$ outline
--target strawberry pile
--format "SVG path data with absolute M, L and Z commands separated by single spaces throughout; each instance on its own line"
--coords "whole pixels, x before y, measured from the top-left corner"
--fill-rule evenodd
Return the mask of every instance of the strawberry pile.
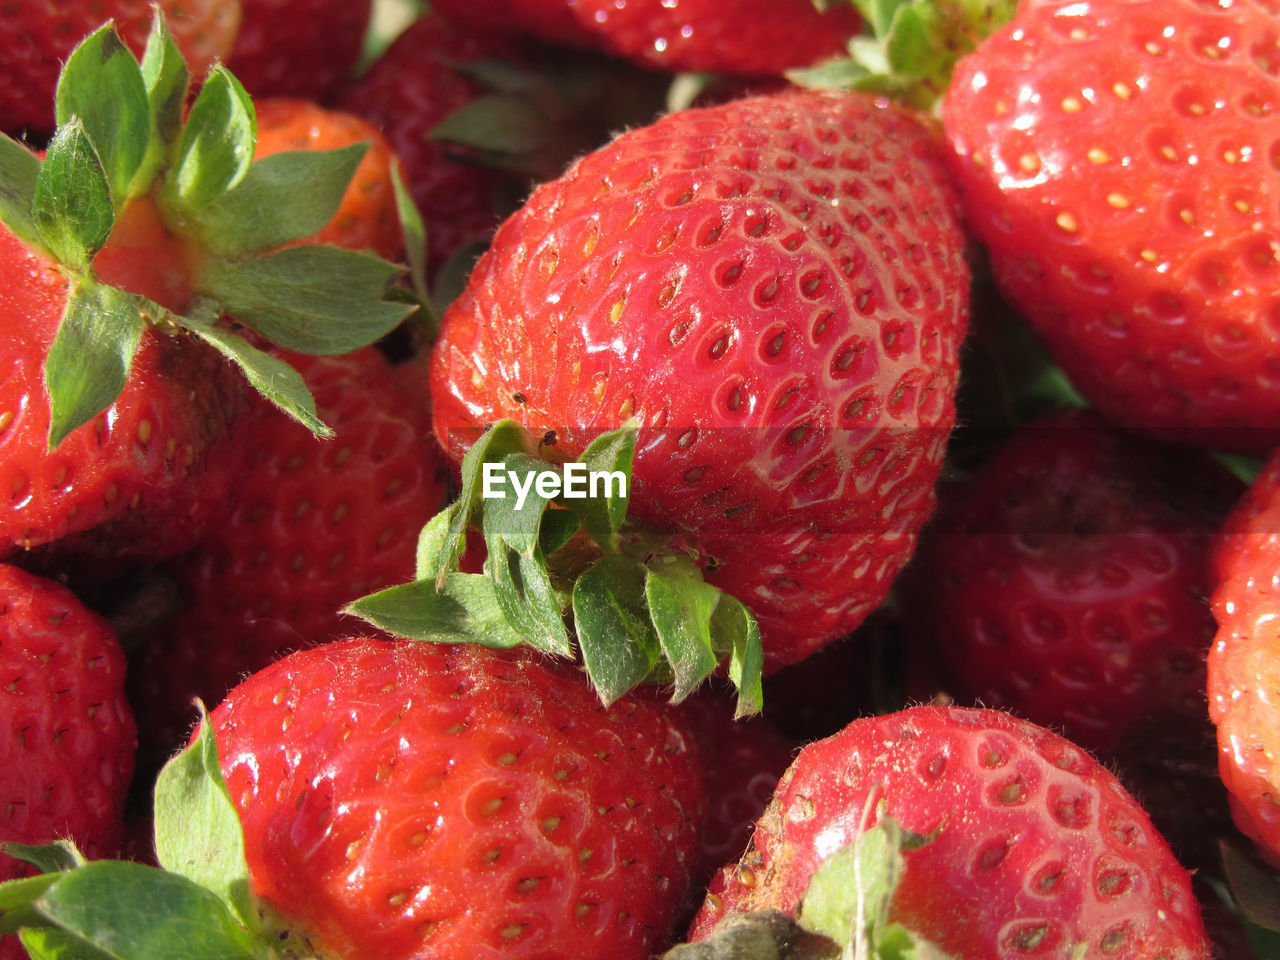
M 519 0 L 19 3 L 0 15 L 0 874 L 0 960 L 1266 960 L 1280 955 L 1280 10 L 1272 0 Z

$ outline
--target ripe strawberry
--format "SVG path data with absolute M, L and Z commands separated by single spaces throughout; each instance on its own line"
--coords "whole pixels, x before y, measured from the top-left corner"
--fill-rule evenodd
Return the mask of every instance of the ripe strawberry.
M 1280 441 L 1280 307 L 1280 232 L 1274 212 L 1280 200 L 1280 172 L 1275 145 L 1280 134 L 1280 48 L 1273 4 L 1251 0 L 1227 3 L 1090 1 L 1086 3 L 1037 1 L 1023 4 L 1016 18 L 959 65 L 941 110 L 969 225 L 988 250 L 1000 288 L 1038 330 L 1076 387 L 1110 419 L 1129 426 L 1160 429 L 1171 438 L 1264 455 Z
M 449 259 L 473 244 L 487 244 L 499 219 L 495 195 L 504 178 L 498 171 L 453 158 L 430 132 L 452 114 L 486 94 L 483 84 L 466 74 L 467 63 L 512 56 L 515 49 L 503 41 L 457 28 L 429 12 L 410 25 L 360 78 L 340 94 L 339 104 L 343 110 L 358 116 L 380 130 L 403 165 L 405 183 L 422 214 L 427 230 L 427 263 L 433 277 Z
M 933 504 L 933 487 L 953 417 L 956 353 L 967 319 L 967 275 L 962 240 L 929 128 L 914 114 L 859 95 L 793 92 L 671 114 L 648 127 L 631 130 L 534 191 L 526 205 L 504 224 L 446 316 L 430 367 L 436 434 L 457 459 L 487 424 L 509 417 L 554 440 L 555 459 L 575 457 L 595 437 L 634 418 L 639 422 L 629 517 L 655 534 L 654 549 L 687 553 L 715 585 L 744 602 L 760 622 L 767 668 L 793 662 L 853 628 L 884 597 Z
M 294 97 L 323 103 L 349 79 L 360 55 L 372 8 L 372 0 L 256 0 L 241 0 L 242 22 L 227 64 L 254 97 Z
M 289 357 L 304 377 L 335 437 L 323 443 L 266 403 L 261 403 L 244 440 L 248 454 L 227 521 L 196 548 L 163 571 L 176 583 L 183 609 L 151 630 L 130 664 L 130 691 L 140 723 L 143 754 L 150 758 L 165 757 L 180 745 L 194 717 L 190 706 L 194 697 L 215 705 L 241 677 L 262 668 L 287 651 L 346 636 L 356 622 L 340 615 L 341 607 L 369 591 L 411 579 L 418 531 L 445 502 L 447 479 L 444 457 L 430 434 L 430 416 L 423 390 L 396 372 L 375 348 L 335 358 Z
M 0 24 L 0 130 L 15 136 L 24 131 L 46 134 L 54 129 L 53 96 L 60 68 L 80 39 L 111 18 L 134 51 L 141 54 L 152 17 L 152 3 L 147 0 L 109 0 L 97 3 L 47 3 L 40 0 L 21 0 L 6 4 Z M 156 0 L 166 16 L 172 34 L 194 74 L 199 80 L 216 60 L 223 59 L 231 49 L 241 21 L 240 0 Z
M 1127 740 L 1171 724 L 1194 730 L 1205 724 L 1203 660 L 1215 629 L 1207 604 L 1206 554 L 1212 537 L 1244 489 L 1241 482 L 1211 458 L 1126 435 L 1089 410 L 1065 409 L 1037 419 L 1013 436 L 970 479 L 940 489 L 940 506 L 902 580 L 901 600 L 905 621 L 923 656 L 941 659 L 951 675 L 948 691 L 961 700 L 1004 709 L 1061 732 L 1074 742 L 1109 756 Z
M 116 638 L 104 620 L 84 607 L 66 587 L 7 565 L 0 565 L 0 717 L 4 732 L 0 745 L 0 784 L 3 794 L 0 841 L 40 844 L 71 836 L 89 857 L 115 855 L 122 838 L 124 805 L 134 767 L 135 724 L 124 694 L 125 662 Z M 25 875 L 24 865 L 0 852 L 0 880 Z M 0 956 L 13 956 L 0 946 Z
M 404 241 L 396 210 L 391 170 L 394 157 L 390 146 L 380 132 L 357 116 L 341 111 L 325 109 L 310 101 L 298 99 L 268 99 L 257 103 L 257 158 L 290 151 L 325 151 L 367 142 L 369 146 L 344 194 L 339 209 L 323 229 L 292 244 L 328 244 L 352 250 L 368 250 L 387 260 L 402 260 Z
M 230 795 L 241 813 L 254 892 L 325 955 L 352 958 L 423 958 L 568 956 L 641 960 L 663 944 L 686 887 L 703 803 L 696 754 L 687 735 L 657 708 L 630 698 L 605 711 L 574 671 L 549 669 L 533 659 L 485 650 L 365 639 L 345 641 L 293 654 L 238 686 L 212 715 Z
M 862 22 L 851 3 L 836 3 L 821 11 L 812 0 L 632 0 L 628 4 L 607 0 L 493 0 L 445 0 L 432 5 L 443 14 L 475 28 L 525 32 L 549 42 L 601 49 L 665 71 L 710 71 L 750 75 L 778 74 L 789 68 L 806 66 L 844 52 L 848 40 L 859 32 Z
M 6 371 L 0 408 L 0 479 L 10 498 L 0 523 L 0 557 L 39 548 L 28 560 L 53 569 L 49 553 L 104 561 L 107 574 L 119 573 L 122 558 L 158 559 L 190 546 L 220 517 L 239 461 L 232 427 L 246 408 L 244 380 L 318 434 L 326 431 L 298 374 L 239 335 L 241 325 L 288 349 L 310 354 L 344 353 L 385 335 L 411 308 L 381 301 L 401 268 L 362 254 L 326 247 L 280 248 L 323 227 L 337 208 L 361 149 L 273 155 L 253 164 L 255 113 L 238 82 L 222 66 L 213 68 L 188 112 L 183 110 L 190 78 L 162 18 L 158 15 L 141 66 L 109 24 L 92 33 L 66 60 L 55 103 L 62 122 L 42 157 L 2 137 L 4 181 L 0 186 L 0 328 L 5 329 L 0 365 Z
M 974 960 L 1032 956 L 1206 960 L 1211 955 L 1190 881 L 1142 810 L 1104 767 L 1062 737 L 996 710 L 918 706 L 898 713 L 855 721 L 838 734 L 804 747 L 785 776 L 754 834 L 753 849 L 718 876 L 690 936 L 704 939 L 718 921 L 737 912 L 772 908 L 795 916 L 814 876 L 827 859 L 890 817 L 917 838 L 902 853 L 900 880 L 887 907 L 889 916 L 949 955 Z
M 1219 628 L 1208 658 L 1208 691 L 1211 717 L 1217 726 L 1220 774 L 1229 792 L 1235 822 L 1274 863 L 1280 863 L 1280 816 L 1274 799 L 1280 786 L 1280 771 L 1274 763 L 1276 744 L 1280 742 L 1280 718 L 1271 695 L 1277 681 L 1276 634 L 1273 621 L 1280 612 L 1280 599 L 1274 587 L 1280 571 L 1280 458 L 1273 456 L 1228 518 L 1211 558 L 1213 587 L 1211 606 Z

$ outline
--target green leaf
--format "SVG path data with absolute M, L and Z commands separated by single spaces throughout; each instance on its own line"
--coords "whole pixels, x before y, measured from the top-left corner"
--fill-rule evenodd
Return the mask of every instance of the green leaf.
M 201 704 L 198 734 L 194 742 L 166 764 L 157 777 L 155 792 L 155 842 L 158 861 L 167 870 L 185 876 L 218 896 L 246 928 L 255 929 L 258 916 L 250 890 L 242 824 L 219 767 L 215 734 Z
M 650 565 L 645 581 L 645 589 L 649 613 L 665 657 L 673 672 L 675 684 L 672 700 L 678 702 L 690 694 L 719 664 L 712 645 L 711 621 L 720 599 L 721 590 L 703 581 L 701 570 L 686 557 L 666 556 Z
M 207 263 L 199 284 L 202 293 L 219 301 L 225 312 L 279 346 L 309 355 L 341 355 L 371 344 L 397 326 L 413 310 L 413 306 L 381 300 L 402 268 L 369 255 L 332 247 L 306 246 L 289 248 L 264 257 L 237 264 L 214 258 Z
M 486 502 L 482 516 L 482 526 L 487 552 L 485 570 L 494 582 L 496 596 L 511 625 L 523 636 L 529 645 L 548 653 L 569 656 L 574 652 L 540 546 L 542 519 L 556 492 L 548 487 L 544 492 L 538 489 L 538 476 L 549 473 L 559 484 L 560 478 L 547 464 L 521 451 L 506 456 L 500 466 L 517 491 L 512 496 L 498 490 L 500 496 Z
M 219 897 L 184 877 L 132 862 L 94 861 L 80 869 L 57 875 L 57 880 L 34 902 L 43 926 L 51 926 L 63 933 L 62 944 L 79 942 L 118 960 L 251 960 L 255 955 L 251 935 L 237 924 Z
M 93 256 L 106 243 L 115 222 L 109 183 L 81 119 L 75 118 L 59 128 L 49 146 L 37 177 L 32 207 L 32 218 L 43 244 L 62 263 L 78 273 L 87 273 Z
M 454 501 L 431 518 L 421 530 L 417 541 L 414 579 L 419 581 L 434 580 L 442 573 L 446 574 L 453 571 L 442 567 L 442 561 L 447 560 L 450 530 L 459 509 L 459 501 Z
M 189 112 L 187 122 L 178 141 L 173 166 L 167 182 L 167 199 L 170 205 L 190 217 L 234 187 L 244 178 L 252 162 L 256 144 L 256 118 L 250 98 L 238 80 L 223 66 L 217 65 L 211 71 Z
M 11 915 L 16 912 L 26 910 L 51 886 L 58 881 L 60 871 L 56 871 L 0 882 L 0 932 L 12 932 L 16 927 L 11 924 Z M 7 854 L 11 846 L 7 843 L 0 846 Z
M 499 162 L 504 158 L 520 158 L 534 153 L 546 144 L 548 137 L 548 120 L 545 114 L 531 103 L 511 96 L 483 96 L 467 103 L 436 124 L 429 133 L 431 139 L 455 144 L 479 151 Z
M 153 19 L 140 67 L 151 111 L 153 124 L 153 147 L 163 151 L 176 141 L 182 126 L 182 114 L 189 85 L 189 71 L 179 49 L 167 29 L 162 8 L 158 5 L 153 8 Z
M 758 624 L 750 611 L 741 601 L 727 593 L 721 592 L 720 599 L 712 618 L 711 629 L 714 646 L 718 655 L 729 654 L 728 674 L 737 691 L 735 717 L 741 717 L 761 712 L 763 703 L 762 677 L 763 669 L 763 648 Z
M 333 431 L 319 417 L 312 394 L 301 375 L 291 366 L 282 360 L 256 348 L 242 337 L 228 330 L 192 316 L 173 318 L 180 325 L 205 341 L 238 366 L 252 387 L 281 410 L 318 436 L 327 438 L 333 436 Z
M 393 158 L 391 176 L 397 213 L 403 238 L 411 288 L 422 306 L 424 317 L 428 326 L 427 335 L 433 341 L 438 333 L 442 315 L 429 289 L 427 279 L 427 236 L 425 222 L 403 179 L 398 158 Z
M 587 531 L 600 546 L 608 551 L 616 549 L 617 534 L 625 520 L 629 499 L 629 491 L 638 425 L 633 421 L 623 427 L 600 435 L 589 444 L 579 459 L 586 467 L 589 473 L 611 475 L 621 481 L 618 487 L 612 485 L 601 491 L 604 496 L 567 500 L 565 504 L 579 514 Z
M 887 924 L 890 904 L 901 878 L 903 863 L 901 852 L 901 828 L 889 817 L 882 822 L 861 832 L 858 837 L 825 860 L 814 873 L 808 885 L 798 918 L 804 928 L 827 936 L 841 944 L 851 944 L 856 934 L 873 943 L 879 929 Z
M 119 211 L 131 195 L 130 186 L 146 155 L 152 127 L 152 121 L 147 90 L 138 62 L 120 38 L 113 25 L 108 23 L 85 38 L 70 54 L 59 77 L 55 97 L 55 115 L 59 126 L 78 118 L 97 153 L 107 180 L 115 210 Z
M 438 590 L 434 581 L 422 580 L 390 587 L 347 605 L 343 612 L 363 619 L 394 636 L 420 641 L 446 643 L 472 643 L 495 648 L 510 648 L 524 644 L 524 637 L 510 627 L 505 614 L 497 599 L 493 582 L 487 575 L 451 572 L 444 575 Z
M 443 554 L 435 565 L 437 572 L 437 584 L 441 584 L 446 574 L 458 569 L 458 562 L 465 547 L 465 536 L 467 527 L 477 522 L 486 490 L 484 475 L 484 463 L 500 463 L 510 454 L 518 452 L 528 453 L 534 449 L 531 438 L 523 426 L 511 419 L 505 419 L 494 424 L 474 443 L 464 456 L 461 466 L 461 492 L 446 535 L 443 540 Z
M 146 324 L 131 295 L 110 286 L 85 281 L 72 285 L 67 305 L 46 361 L 45 378 L 51 409 L 49 449 L 55 449 L 70 432 L 98 415 L 114 402 L 123 387 Z
M 39 158 L 23 145 L 0 133 L 0 220 L 11 232 L 28 246 L 41 250 L 45 249 L 32 213 L 41 162 Z
M 115 960 L 112 956 L 90 947 L 77 937 L 57 928 L 26 927 L 21 930 L 19 937 L 31 960 Z
M 254 162 L 238 185 L 197 212 L 196 219 L 204 245 L 214 255 L 230 259 L 277 248 L 289 242 L 311 236 L 325 227 L 339 210 L 345 191 L 368 148 L 367 142 L 328 151 L 296 151 L 269 155 Z
M 606 707 L 645 679 L 661 660 L 661 648 L 646 607 L 644 567 L 622 555 L 607 555 L 582 574 L 574 584 L 572 602 L 579 645 L 588 676 Z
M 42 873 L 54 873 L 77 868 L 84 865 L 87 861 L 71 840 L 65 839 L 44 845 L 30 845 L 13 842 L 3 843 L 3 850 L 5 854 L 35 866 Z
M 569 543 L 582 528 L 581 520 L 573 511 L 565 509 L 551 509 L 543 515 L 539 536 L 539 547 L 545 557 L 550 556 Z

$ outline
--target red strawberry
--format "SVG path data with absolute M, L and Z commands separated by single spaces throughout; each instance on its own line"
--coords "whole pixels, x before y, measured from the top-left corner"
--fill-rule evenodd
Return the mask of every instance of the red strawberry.
M 64 585 L 0 564 L 0 720 L 4 733 L 0 743 L 0 813 L 0 841 L 40 844 L 71 836 L 89 858 L 115 855 L 122 840 L 124 805 L 134 767 L 135 723 L 124 695 L 125 658 L 107 622 L 87 609 Z M 25 875 L 23 865 L 0 852 L 0 880 Z M 13 956 L 0 947 L 0 956 Z
M 1280 134 L 1280 44 L 1274 4 L 1252 0 L 1228 3 L 1035 0 L 1021 5 L 1017 17 L 959 66 L 945 100 L 943 115 L 969 224 L 988 250 L 1000 288 L 1040 332 L 1073 382 L 1108 418 L 1129 426 L 1160 429 L 1174 439 L 1264 454 L 1280 442 L 1280 257 L 1278 138 Z
M 1219 628 L 1207 661 L 1210 714 L 1217 727 L 1220 774 L 1230 794 L 1235 822 L 1273 862 L 1280 864 L 1280 809 L 1274 800 L 1280 787 L 1280 770 L 1273 759 L 1280 740 L 1280 718 L 1271 693 L 1280 681 L 1274 622 L 1280 611 L 1280 595 L 1275 588 L 1280 572 L 1280 458 L 1274 455 L 1229 517 L 1213 555 L 1213 589 L 1211 604 Z
M 1075 745 L 1041 728 L 995 710 L 919 706 L 899 713 L 856 721 L 834 736 L 803 748 L 756 829 L 752 850 L 718 877 L 694 927 L 692 939 L 703 939 L 721 919 L 738 912 L 772 908 L 794 916 L 821 864 L 889 817 L 918 838 L 902 854 L 901 878 L 888 906 L 889 917 L 953 956 L 976 960 L 1030 956 L 1206 960 L 1211 955 L 1190 881 L 1142 810 L 1108 771 Z
M 503 225 L 464 292 L 447 313 L 431 362 L 435 430 L 445 447 L 458 458 L 485 425 L 509 417 L 554 440 L 555 458 L 573 458 L 595 437 L 635 417 L 640 422 L 629 514 L 672 549 L 690 554 L 714 584 L 746 604 L 760 621 L 767 668 L 793 662 L 853 628 L 885 595 L 933 504 L 933 487 L 952 420 L 957 348 L 966 323 L 968 278 L 960 235 L 930 129 L 914 114 L 859 95 L 793 92 L 671 114 L 648 127 L 632 130 L 534 191 L 527 204 Z
M 325 956 L 395 958 L 546 957 L 554 953 L 583 958 L 642 960 L 664 944 L 687 884 L 703 802 L 695 751 L 687 735 L 656 707 L 630 698 L 605 711 L 573 670 L 555 670 L 529 658 L 477 649 L 363 639 L 344 641 L 293 654 L 238 686 L 212 716 L 230 794 L 241 813 L 253 891 Z
M 329 244 L 353 250 L 368 250 L 385 259 L 396 261 L 403 258 L 404 241 L 397 214 L 390 170 L 394 159 L 390 145 L 379 131 L 357 116 L 341 111 L 325 109 L 307 100 L 295 99 L 268 99 L 257 103 L 258 139 L 256 156 L 260 158 L 289 151 L 325 151 L 366 142 L 369 146 L 343 196 L 342 203 L 327 226 L 309 237 L 296 240 L 293 244 Z
M 222 67 L 213 68 L 188 112 L 183 110 L 190 77 L 159 15 L 147 43 L 146 71 L 108 24 L 84 39 L 67 60 L 58 85 L 57 112 L 63 120 L 43 157 L 3 138 L 4 182 L 0 186 L 0 322 L 4 381 L 0 404 L 0 479 L 9 501 L 0 524 L 0 557 L 30 549 L 105 562 L 105 574 L 118 574 L 123 558 L 159 559 L 191 546 L 222 515 L 238 459 L 232 428 L 246 408 L 244 380 L 317 433 L 326 432 L 297 373 L 239 336 L 240 325 L 299 353 L 335 354 L 358 348 L 387 333 L 411 308 L 381 300 L 401 268 L 363 254 L 326 247 L 280 248 L 325 226 L 359 160 L 359 148 L 268 157 L 254 165 L 254 111 L 237 81 Z M 47 556 L 25 560 L 53 568 Z
M 285 97 L 324 101 L 348 80 L 361 53 L 373 6 L 371 0 L 241 0 L 242 20 L 227 64 L 254 97 Z
M 306 378 L 322 416 L 337 432 L 331 440 L 321 441 L 268 405 L 261 404 L 244 441 L 249 455 L 228 520 L 194 550 L 164 571 L 177 585 L 184 609 L 150 631 L 130 666 L 130 690 L 140 722 L 144 754 L 163 757 L 179 746 L 194 717 L 190 706 L 194 696 L 215 705 L 238 680 L 290 650 L 346 636 L 355 622 L 339 615 L 342 606 L 370 591 L 411 579 L 418 531 L 446 500 L 445 460 L 430 434 L 430 416 L 422 389 L 401 378 L 374 347 L 339 358 L 289 358 Z
M 601 49 L 667 71 L 712 71 L 751 75 L 778 74 L 789 68 L 805 66 L 844 52 L 848 40 L 859 32 L 862 22 L 852 3 L 834 3 L 821 12 L 812 0 L 632 0 L 626 4 L 608 0 L 445 0 L 432 5 L 443 14 L 476 27 L 529 33 L 546 41 Z
M 53 96 L 60 67 L 81 38 L 113 18 L 125 40 L 140 55 L 152 17 L 153 0 L 110 0 L 93 3 L 50 3 L 39 0 L 19 0 L 5 5 L 0 29 L 0 130 L 15 135 L 25 130 L 46 134 L 54 128 Z M 241 21 L 240 0 L 154 0 L 165 12 L 170 29 L 194 75 L 202 79 L 207 68 L 230 51 Z
M 1039 418 L 1011 438 L 969 480 L 940 489 L 940 507 L 902 581 L 901 599 L 905 620 L 919 648 L 946 664 L 953 682 L 947 689 L 962 700 L 1005 709 L 1061 732 L 1075 742 L 1108 755 L 1126 741 L 1171 723 L 1196 729 L 1205 723 L 1203 660 L 1215 629 L 1207 604 L 1206 550 L 1228 510 L 1244 490 L 1239 480 L 1210 458 L 1124 434 L 1090 411 L 1070 408 Z

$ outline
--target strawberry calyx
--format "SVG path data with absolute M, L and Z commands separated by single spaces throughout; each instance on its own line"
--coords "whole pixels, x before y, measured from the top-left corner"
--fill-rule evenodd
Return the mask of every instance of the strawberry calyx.
M 183 118 L 191 78 L 158 8 L 143 56 L 135 59 L 110 21 L 84 39 L 64 64 L 55 96 L 56 129 L 43 158 L 9 137 L 0 137 L 0 221 L 27 246 L 56 263 L 68 281 L 67 303 L 46 363 L 45 376 L 51 406 L 50 448 L 112 404 L 125 383 L 144 331 L 200 338 L 242 369 L 255 389 L 317 434 L 329 435 L 300 376 L 246 341 L 226 318 L 289 350 L 318 355 L 346 353 L 377 340 L 397 325 L 414 307 L 384 298 L 403 268 L 365 254 L 319 246 L 278 248 L 319 231 L 333 216 L 365 149 L 364 144 L 333 151 L 278 154 L 254 163 L 256 125 L 253 104 L 235 77 L 221 65 L 213 67 Z M 169 245 L 181 247 L 190 278 L 177 278 L 168 288 L 189 290 L 187 302 L 158 303 L 144 293 L 111 285 L 124 254 L 97 260 L 136 203 L 154 204 Z
M 394 635 L 430 642 L 467 642 L 502 648 L 526 645 L 552 656 L 579 657 L 602 702 L 608 705 L 640 683 L 671 684 L 673 702 L 683 699 L 724 663 L 738 693 L 736 712 L 740 716 L 760 711 L 763 655 L 758 625 L 741 601 L 705 582 L 697 564 L 679 545 L 627 524 L 626 515 L 637 428 L 635 423 L 597 437 L 571 465 L 548 458 L 542 445 L 517 421 L 503 420 L 490 427 L 463 459 L 461 497 L 423 527 L 418 544 L 415 579 L 357 600 L 344 610 Z M 487 552 L 482 573 L 465 573 L 460 567 L 469 529 L 481 532 Z
M 841 0 L 853 3 L 865 21 L 866 32 L 848 42 L 849 55 L 788 72 L 786 76 L 798 85 L 823 89 L 847 89 L 887 95 L 926 111 L 936 105 L 949 83 L 955 64 L 1016 14 L 1017 0 Z M 822 0 L 828 5 L 836 0 Z
M 858 837 L 826 858 L 812 875 L 794 919 L 773 910 L 726 914 L 706 940 L 677 946 L 664 954 L 663 960 L 949 960 L 949 955 L 890 917 L 890 908 L 905 866 L 904 853 L 928 843 L 930 838 L 909 832 L 890 817 L 884 816 L 874 825 L 859 832 Z
M 279 932 L 250 889 L 242 826 L 219 767 L 214 733 L 202 708 L 199 730 L 191 744 L 162 769 L 155 787 L 155 849 L 160 868 L 127 861 L 86 860 L 68 840 L 41 847 L 5 842 L 3 851 L 34 866 L 39 874 L 0 883 L 0 933 L 16 933 L 33 960 L 112 957 L 128 960 L 156 960 L 167 957 L 195 960 L 281 960 L 315 955 L 309 950 L 294 950 L 295 935 Z

